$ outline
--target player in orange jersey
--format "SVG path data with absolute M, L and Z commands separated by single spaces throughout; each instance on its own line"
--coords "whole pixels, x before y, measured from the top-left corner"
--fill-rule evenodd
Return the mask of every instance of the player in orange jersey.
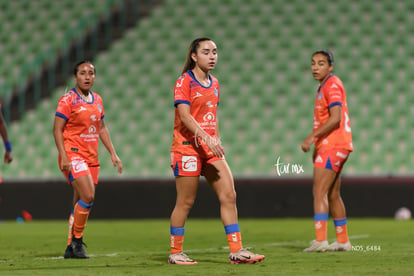
M 313 132 L 303 141 L 301 147 L 304 152 L 308 152 L 314 143 L 313 161 L 314 165 L 313 186 L 314 208 L 314 223 L 316 238 L 310 247 L 305 249 L 306 252 L 334 251 L 347 251 L 351 250 L 351 245 L 348 238 L 346 212 L 340 193 L 341 179 L 340 175 L 343 167 L 353 149 L 350 123 L 345 90 L 340 79 L 332 73 L 334 65 L 334 60 L 333 55 L 330 51 L 324 50 L 313 52 L 311 69 L 314 78 L 320 82 L 316 96 L 314 110 Z M 337 237 L 337 241 L 329 245 L 327 239 L 327 225 L 329 209 L 333 218 Z
M 197 264 L 197 262 L 189 258 L 183 251 L 184 227 L 186 220 L 196 198 L 200 175 L 204 175 L 210 185 L 217 195 L 220 203 L 221 218 L 223 223 L 230 249 L 229 263 L 255 263 L 264 259 L 263 255 L 255 254 L 243 248 L 238 221 L 234 183 L 231 171 L 224 157 L 224 151 L 220 141 L 216 111 L 219 103 L 219 84 L 216 78 L 211 75 L 210 71 L 215 67 L 218 57 L 216 44 L 209 38 L 198 38 L 193 41 L 189 48 L 185 65 L 181 77 L 177 80 L 174 89 L 175 118 L 173 140 L 171 150 L 171 164 L 176 180 L 176 187 L 177 195 L 175 207 L 171 215 L 170 228 L 170 242 L 171 253 L 168 260 L 169 264 Z
M 117 154 L 112 143 L 109 132 L 104 122 L 104 110 L 101 97 L 96 93 L 90 90 L 95 80 L 95 68 L 90 61 L 82 61 L 75 65 L 74 74 L 74 79 L 76 82 L 76 86 L 58 100 L 53 132 L 59 155 L 59 167 L 74 191 L 73 202 L 74 207 L 69 219 L 69 227 L 68 244 L 64 256 L 66 258 L 87 258 L 82 238 L 84 229 L 94 200 L 95 192 L 95 186 L 98 182 L 99 167 L 98 152 L 99 138 L 110 154 L 113 165 L 118 168 L 118 172 L 121 173 L 123 168 L 122 163 Z
M 9 141 L 7 129 L 5 120 L 4 119 L 2 112 L 1 112 L 0 113 L 0 134 L 3 140 L 5 149 L 4 159 L 4 163 L 9 164 L 7 163 L 11 163 L 13 159 L 11 154 L 12 148 L 11 142 Z M 0 177 L 0 182 L 1 184 L 2 180 Z M 0 111 L 1 111 L 1 106 L 0 104 Z

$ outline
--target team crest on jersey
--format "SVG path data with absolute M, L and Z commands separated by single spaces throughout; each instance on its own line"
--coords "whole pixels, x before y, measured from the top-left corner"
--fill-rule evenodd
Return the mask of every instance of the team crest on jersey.
M 214 93 L 217 98 L 218 96 L 218 91 L 216 87 L 214 89 Z
M 97 106 L 100 113 L 102 113 L 102 108 L 101 104 L 98 104 Z

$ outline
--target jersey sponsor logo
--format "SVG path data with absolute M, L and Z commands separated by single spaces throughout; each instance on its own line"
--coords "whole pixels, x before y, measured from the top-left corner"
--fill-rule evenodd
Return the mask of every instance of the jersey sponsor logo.
M 215 119 L 215 115 L 211 112 L 206 113 L 203 117 L 203 120 L 206 121 L 211 121 Z
M 91 115 L 90 118 L 92 121 L 96 121 L 97 119 L 96 120 L 96 115 Z
M 86 138 L 83 140 L 86 142 L 91 142 L 96 141 L 99 136 L 100 135 L 95 132 L 97 131 L 95 126 L 94 125 L 90 125 L 88 129 L 89 134 L 83 134 L 85 133 L 80 134 L 81 139 L 82 138 Z
M 96 127 L 93 125 L 91 125 L 88 130 L 90 134 L 91 133 L 95 133 L 96 131 Z
M 182 156 L 182 167 L 183 171 L 185 171 L 192 172 L 197 171 L 197 160 L 196 156 Z
M 72 163 L 72 167 L 74 172 L 77 173 L 79 172 L 88 170 L 88 168 L 87 164 L 83 161 L 77 160 L 73 160 Z

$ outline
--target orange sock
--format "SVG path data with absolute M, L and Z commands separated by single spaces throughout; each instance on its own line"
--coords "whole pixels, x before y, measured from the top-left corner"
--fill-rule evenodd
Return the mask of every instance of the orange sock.
M 170 226 L 170 244 L 171 254 L 175 254 L 183 251 L 184 231 L 184 227 L 176 227 Z
M 86 225 L 87 220 L 90 212 L 90 210 L 93 205 L 93 203 L 89 204 L 86 203 L 81 200 L 79 200 L 76 204 L 74 210 L 74 215 L 73 232 L 73 236 L 76 238 L 81 238 L 83 235 L 83 231 Z
M 316 241 L 318 241 L 318 242 L 327 240 L 327 228 L 328 214 L 324 213 L 319 213 L 314 215 L 314 225 L 316 237 Z
M 68 223 L 69 228 L 68 231 L 68 240 L 67 245 L 70 245 L 72 240 L 73 234 L 74 215 L 74 211 L 72 211 L 69 218 Z
M 227 235 L 227 239 L 229 246 L 231 254 L 232 253 L 234 253 L 238 251 L 242 248 L 241 233 L 239 232 L 234 232 L 236 233 L 228 234 Z
M 242 248 L 242 242 L 241 235 L 238 223 L 237 223 L 229 225 L 225 226 L 224 226 L 231 254 L 232 253 L 234 253 L 238 251 Z
M 170 244 L 171 254 L 174 254 L 179 253 L 183 251 L 183 246 L 184 236 L 178 236 L 170 235 Z
M 345 243 L 349 241 L 347 230 L 347 219 L 345 218 L 338 218 L 334 220 L 335 229 L 337 237 L 337 242 L 340 243 Z

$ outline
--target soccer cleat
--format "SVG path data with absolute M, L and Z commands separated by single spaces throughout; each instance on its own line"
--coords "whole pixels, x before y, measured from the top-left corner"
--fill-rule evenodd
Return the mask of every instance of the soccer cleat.
M 68 245 L 65 251 L 64 256 L 65 260 L 67 258 L 74 258 L 72 246 L 70 245 Z
M 319 242 L 315 240 L 314 239 L 311 243 L 311 246 L 305 249 L 304 248 L 304 252 L 324 252 L 328 250 L 329 245 L 327 240 Z
M 168 262 L 169 264 L 188 265 L 192 265 L 197 264 L 197 262 L 191 259 L 183 252 L 178 252 L 180 253 L 171 254 L 169 255 Z
M 246 263 L 253 264 L 260 261 L 264 260 L 265 256 L 264 255 L 256 254 L 251 252 L 246 249 L 243 248 L 238 251 L 234 253 L 230 253 L 229 258 L 230 263 L 233 264 L 242 264 Z
M 72 258 L 89 258 L 86 254 L 85 245 L 83 242 L 82 238 L 77 238 L 73 237 L 72 240 L 71 245 L 73 256 Z
M 345 243 L 334 242 L 328 246 L 327 251 L 351 251 L 351 249 L 352 247 L 350 242 L 348 241 Z

